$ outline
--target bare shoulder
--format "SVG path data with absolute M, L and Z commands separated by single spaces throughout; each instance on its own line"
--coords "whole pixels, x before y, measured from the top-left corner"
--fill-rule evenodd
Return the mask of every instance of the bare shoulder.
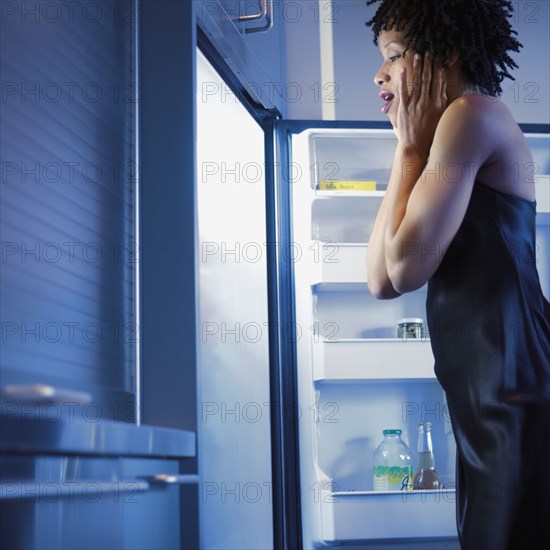
M 496 98 L 480 94 L 470 94 L 460 98 L 449 105 L 442 117 L 438 129 L 441 133 L 441 137 L 451 144 L 454 150 L 461 149 L 465 152 L 461 160 L 467 158 L 478 166 L 476 179 L 497 190 L 519 196 L 530 200 L 534 199 L 534 184 L 532 180 L 533 166 L 531 153 L 524 136 L 508 107 Z M 456 154 L 451 150 L 451 156 Z
M 450 124 L 471 134 L 476 133 L 480 137 L 487 139 L 498 148 L 504 147 L 508 144 L 513 143 L 515 148 L 521 143 L 525 142 L 523 134 L 508 107 L 497 98 L 477 93 L 463 96 L 451 103 L 442 116 L 442 122 Z
M 482 130 L 490 131 L 497 127 L 507 126 L 519 130 L 519 128 L 507 106 L 497 98 L 477 93 L 463 96 L 452 102 L 445 111 L 442 118 L 442 122 L 450 122 L 461 127 L 470 127 L 473 125 L 476 130 Z
M 503 117 L 508 119 L 507 125 L 514 121 L 506 107 L 500 102 L 479 94 L 472 94 L 463 96 L 452 102 L 445 110 L 439 122 L 434 138 L 431 154 L 436 153 L 441 160 L 463 164 L 483 164 L 500 148 L 499 137 Z

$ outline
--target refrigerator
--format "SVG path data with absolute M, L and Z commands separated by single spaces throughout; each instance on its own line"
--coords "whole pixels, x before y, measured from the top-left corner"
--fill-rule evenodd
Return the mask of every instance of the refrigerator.
M 444 392 L 435 377 L 429 334 L 413 340 L 398 337 L 398 321 L 403 318 L 425 318 L 426 286 L 390 301 L 377 301 L 368 291 L 366 265 L 370 233 L 389 178 L 397 138 L 388 123 L 348 121 L 290 121 L 260 109 L 241 94 L 230 71 L 203 40 L 197 56 L 197 258 L 200 339 L 198 365 L 200 418 L 198 427 L 201 539 L 203 548 L 459 548 L 455 520 L 455 469 L 456 449 Z M 400 429 L 417 467 L 418 423 L 430 421 L 436 469 L 442 480 L 442 490 L 404 491 L 373 491 L 373 454 L 383 437 L 383 429 Z M 550 130 L 547 124 L 521 126 L 533 153 L 537 200 L 537 265 L 545 297 L 550 296 L 549 250 L 550 242 Z

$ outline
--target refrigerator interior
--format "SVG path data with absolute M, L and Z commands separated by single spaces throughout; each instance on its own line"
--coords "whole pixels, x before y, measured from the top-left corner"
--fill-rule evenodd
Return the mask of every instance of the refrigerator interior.
M 425 318 L 426 286 L 395 300 L 376 300 L 368 291 L 366 269 L 369 236 L 389 177 L 396 140 L 391 130 L 352 130 L 323 128 L 307 130 L 292 136 L 291 155 L 294 177 L 291 182 L 292 220 L 296 306 L 301 479 L 304 547 L 329 546 L 392 538 L 399 540 L 456 541 L 454 472 L 456 449 L 444 393 L 433 373 L 433 357 L 426 327 L 425 337 L 414 341 L 397 338 L 397 321 L 405 317 Z M 422 421 L 431 421 L 436 467 L 443 484 L 442 491 L 372 492 L 372 455 L 382 439 L 383 428 L 403 429 L 402 438 L 412 451 L 414 470 L 416 466 L 417 425 Z M 545 296 L 550 296 L 548 261 L 550 205 L 548 135 L 526 134 L 533 152 L 537 181 L 537 249 L 539 274 Z M 360 182 L 371 190 L 325 190 L 327 181 Z

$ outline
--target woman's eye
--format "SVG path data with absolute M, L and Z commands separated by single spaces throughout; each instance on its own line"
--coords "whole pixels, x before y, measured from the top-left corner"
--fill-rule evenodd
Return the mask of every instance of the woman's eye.
M 400 55 L 395 55 L 390 57 L 389 56 L 389 60 L 393 63 L 402 56 Z

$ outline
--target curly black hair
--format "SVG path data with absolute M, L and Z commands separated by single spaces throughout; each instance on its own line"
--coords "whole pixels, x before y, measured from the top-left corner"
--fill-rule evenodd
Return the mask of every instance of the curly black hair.
M 421 54 L 428 51 L 445 66 L 454 54 L 458 53 L 463 74 L 469 83 L 477 85 L 483 93 L 497 97 L 503 92 L 500 84 L 505 77 L 515 80 L 508 70 L 518 66 L 508 54 L 508 51 L 518 52 L 522 46 L 514 37 L 518 33 L 512 29 L 508 19 L 513 12 L 511 2 L 507 0 L 367 0 L 367 6 L 381 1 L 373 18 L 366 23 L 374 31 L 374 42 L 377 46 L 379 32 L 394 28 L 399 31 L 403 32 L 407 47 Z

